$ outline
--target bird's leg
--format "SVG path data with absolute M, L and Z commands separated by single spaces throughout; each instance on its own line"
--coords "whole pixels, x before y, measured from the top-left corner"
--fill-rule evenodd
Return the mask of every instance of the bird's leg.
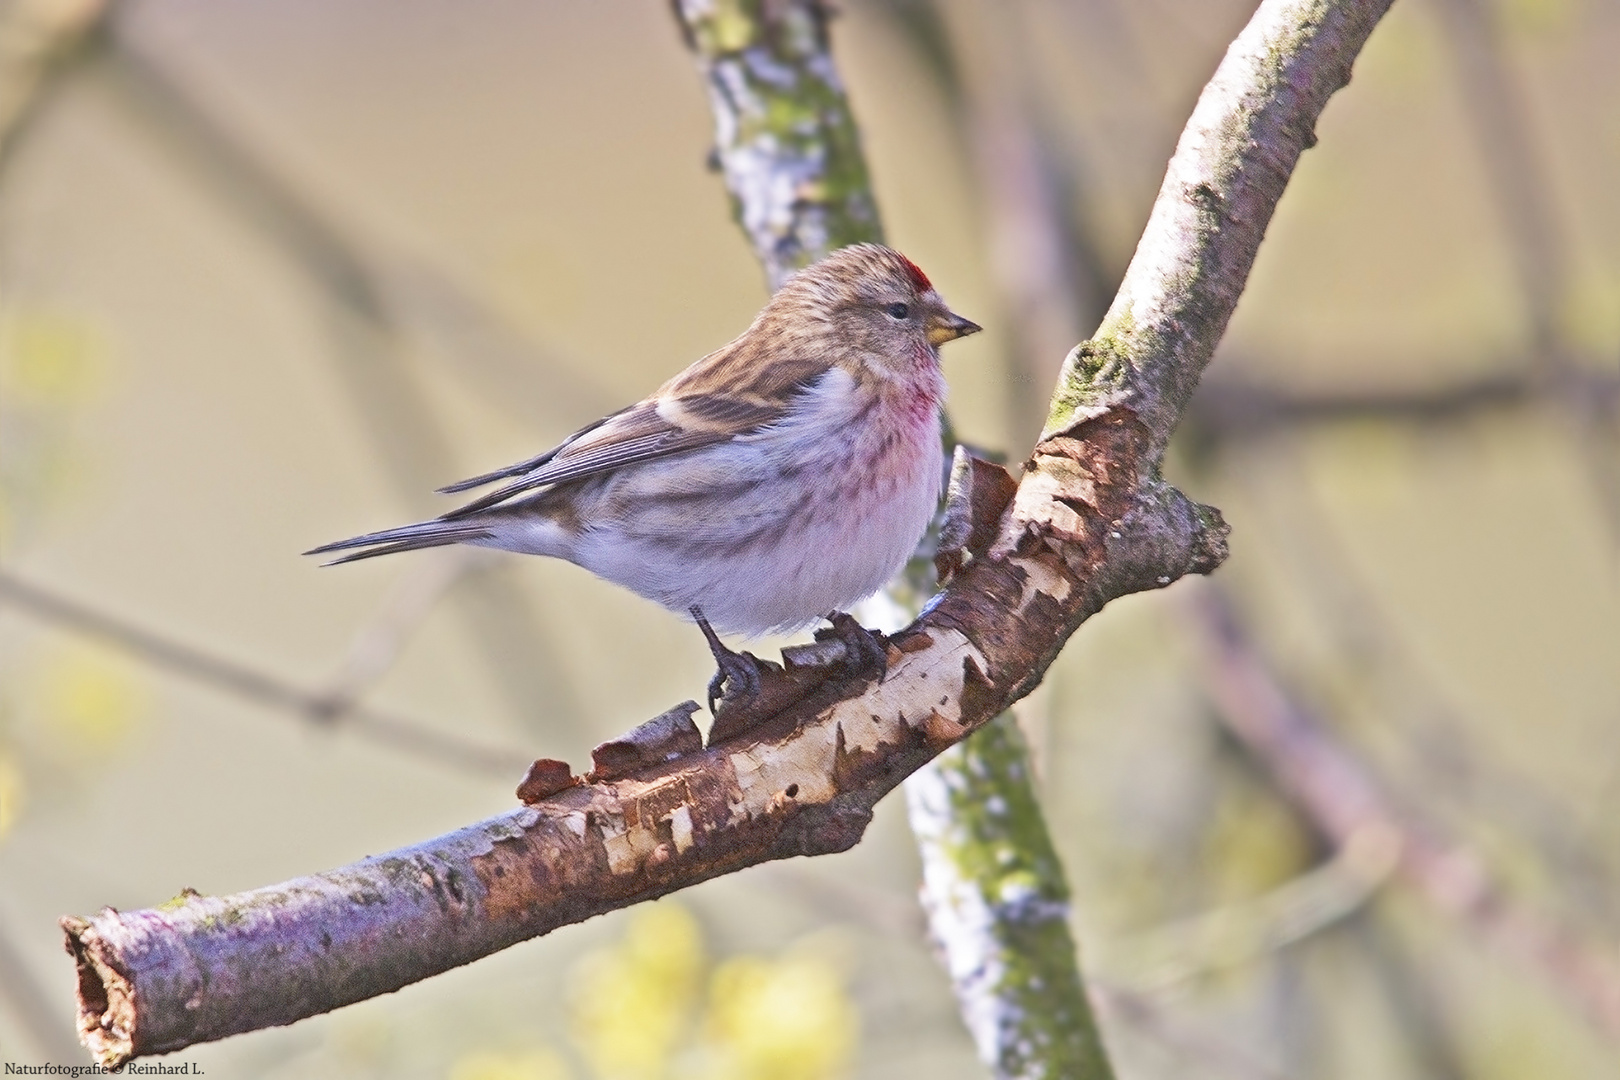
M 757 695 L 761 685 L 760 663 L 752 654 L 745 652 L 739 653 L 724 647 L 698 605 L 690 607 L 690 613 L 706 639 L 718 669 L 708 686 L 708 703 L 711 714 L 715 713 L 717 703 L 723 696 L 745 701 Z
M 832 612 L 827 617 L 832 626 L 815 631 L 816 641 L 836 639 L 845 646 L 844 664 L 854 676 L 875 674 L 880 681 L 887 671 L 888 658 L 887 639 L 882 633 L 862 627 L 853 616 L 842 612 Z

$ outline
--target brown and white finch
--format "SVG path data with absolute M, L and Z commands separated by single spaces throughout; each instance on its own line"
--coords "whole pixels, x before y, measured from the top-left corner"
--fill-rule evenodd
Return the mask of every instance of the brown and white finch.
M 453 493 L 506 480 L 500 487 L 439 518 L 316 547 L 312 553 L 352 551 L 337 563 L 454 542 L 563 558 L 682 614 L 697 608 L 722 630 L 750 636 L 796 629 L 872 595 L 894 576 L 909 558 L 936 508 L 943 478 L 940 413 L 946 390 L 937 349 L 981 328 L 950 311 L 921 270 L 891 248 L 864 243 L 842 249 L 789 278 L 741 336 L 691 365 L 646 399 L 583 428 L 544 454 L 442 489 Z

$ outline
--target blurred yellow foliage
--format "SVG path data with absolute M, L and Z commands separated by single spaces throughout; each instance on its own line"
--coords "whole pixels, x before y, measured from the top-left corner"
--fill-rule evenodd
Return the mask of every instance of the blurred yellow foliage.
M 706 1027 L 712 1060 L 702 1075 L 725 1080 L 826 1080 L 846 1074 L 858 1036 L 858 1014 L 845 990 L 838 966 L 826 955 L 801 946 L 777 960 L 745 955 L 723 963 L 713 975 Z
M 701 933 L 693 916 L 676 904 L 655 904 L 634 911 L 625 938 L 619 945 L 585 956 L 573 976 L 573 1015 L 575 1039 L 596 1075 L 604 1080 L 655 1080 L 668 1074 L 669 1063 L 684 1033 L 690 1029 L 705 960 Z
M 1620 266 L 1606 266 L 1595 263 L 1587 263 L 1580 266 L 1571 277 L 1561 311 L 1562 323 L 1567 338 L 1577 349 L 1600 355 L 1612 355 L 1620 345 Z
M 542 1048 L 533 1050 L 503 1054 L 486 1052 L 476 1052 L 465 1055 L 454 1063 L 449 1074 L 451 1080 L 568 1080 L 571 1074 L 564 1060 L 552 1050 Z
M 1529 34 L 1551 34 L 1573 27 L 1582 4 L 1580 0 L 1497 0 L 1495 5 L 1498 23 L 1510 32 Z
M 1312 858 L 1310 841 L 1289 809 L 1279 799 L 1253 785 L 1234 786 L 1220 801 L 1206 838 L 1206 861 L 1221 902 L 1247 899 L 1288 882 L 1309 868 Z
M 21 771 L 10 756 L 0 750 L 0 840 L 5 837 L 20 815 L 25 795 L 24 781 Z
M 61 648 L 40 664 L 36 677 L 36 708 L 49 734 L 72 752 L 114 750 L 125 741 L 146 712 L 149 704 L 145 686 L 119 657 L 93 646 L 73 644 Z
M 702 1016 L 698 1016 L 705 956 L 701 933 L 693 916 L 677 905 L 665 903 L 634 911 L 624 941 L 583 958 L 574 975 L 573 1035 L 598 1080 L 832 1080 L 847 1073 L 858 1035 L 858 1014 L 846 991 L 840 965 L 823 945 L 802 944 L 778 959 L 744 954 L 721 963 L 711 977 Z
M 104 371 L 105 339 L 97 327 L 83 318 L 48 311 L 26 310 L 9 312 L 0 318 L 0 383 L 9 398 L 35 404 L 60 407 L 81 402 L 99 386 Z
M 71 485 L 84 466 L 84 455 L 73 441 L 73 422 L 100 386 L 105 369 L 106 339 L 99 327 L 82 317 L 30 308 L 0 308 L 0 546 L 8 550 L 27 524 Z

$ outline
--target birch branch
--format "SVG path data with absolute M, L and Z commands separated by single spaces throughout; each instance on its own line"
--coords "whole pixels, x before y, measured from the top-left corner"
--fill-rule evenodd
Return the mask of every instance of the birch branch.
M 926 872 L 921 892 L 931 931 L 980 1057 L 997 1077 L 1044 1076 L 1107 1080 L 1112 1075 L 1090 1011 L 1068 925 L 1068 891 L 1033 788 L 1028 749 L 1016 734 L 997 725 L 924 766 L 908 781 L 907 808 Z M 825 9 L 813 0 L 755 5 L 682 3 L 676 9 L 712 94 L 718 150 L 738 220 L 775 286 L 790 269 L 826 254 L 838 243 L 881 239 L 881 227 L 849 103 L 839 85 L 829 47 Z M 888 593 L 900 623 L 915 618 L 937 581 L 928 557 L 933 530 L 906 574 Z M 1020 330 L 1050 322 L 1061 280 L 1052 278 L 1043 304 L 1017 308 Z M 1047 326 L 1047 333 L 1019 337 L 1054 348 L 1053 360 L 1074 337 Z M 1028 904 L 1002 899 L 1003 889 L 1033 888 Z M 1027 213 L 1011 242 L 1028 247 L 1032 231 Z M 985 814 L 980 804 L 1010 808 L 1006 814 Z
M 1348 80 L 1351 63 L 1389 0 L 1266 0 L 1223 60 L 1184 133 L 1126 281 L 1098 336 L 1069 354 L 1043 438 L 987 545 L 967 553 L 964 567 L 917 621 L 891 638 L 889 673 L 880 681 L 848 681 L 830 669 L 794 668 L 767 682 L 758 705 L 731 715 L 729 738 L 701 747 L 686 703 L 596 751 L 593 769 L 577 779 L 561 762 L 537 763 L 523 789 L 531 805 L 421 845 L 324 874 L 229 897 L 183 894 L 158 909 L 63 920 L 79 973 L 80 1035 L 106 1065 L 315 1014 L 403 986 L 551 929 L 767 860 L 845 850 L 860 839 L 876 801 L 926 761 L 976 730 L 1033 688 L 1073 630 L 1113 598 L 1212 570 L 1225 556 L 1226 527 L 1215 510 L 1196 505 L 1157 476 L 1158 461 L 1239 296 L 1276 202 L 1329 96 Z
M 790 274 L 836 248 L 863 241 L 881 241 L 881 230 L 855 122 L 831 58 L 828 36 L 829 10 L 820 0 L 675 0 L 675 11 L 707 85 L 717 129 L 714 158 L 724 176 L 736 218 L 762 262 L 773 292 Z
M 1080 974 L 1069 924 L 1069 889 L 1033 788 L 1028 749 L 1010 713 L 1004 713 L 970 740 L 955 745 L 909 779 L 905 786 L 910 821 L 923 857 L 923 900 L 932 935 L 941 949 L 969 1031 L 994 1077 L 1040 1077 L 1111 1080 L 1113 1074 Z

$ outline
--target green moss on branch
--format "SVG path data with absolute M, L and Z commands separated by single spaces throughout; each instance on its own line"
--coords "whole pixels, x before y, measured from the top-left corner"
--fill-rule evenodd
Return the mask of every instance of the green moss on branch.
M 715 158 L 731 194 L 734 215 L 760 257 L 773 290 L 791 273 L 840 246 L 883 238 L 854 118 L 830 57 L 827 8 L 814 0 L 678 0 L 677 11 L 708 87 L 716 126 Z

